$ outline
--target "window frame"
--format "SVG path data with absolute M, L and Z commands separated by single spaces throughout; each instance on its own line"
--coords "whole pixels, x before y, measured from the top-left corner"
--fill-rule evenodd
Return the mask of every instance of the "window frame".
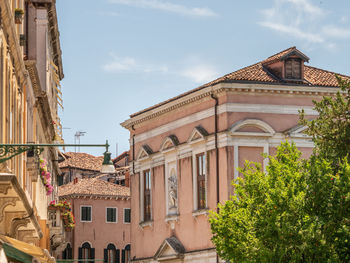
M 152 219 L 152 180 L 152 176 L 151 169 L 146 169 L 142 171 L 143 183 L 142 182 L 143 196 L 143 217 L 143 221 L 146 222 L 151 221 Z M 146 215 L 146 190 L 148 190 L 147 196 L 149 196 L 149 204 L 150 210 L 149 208 L 149 213 L 147 213 L 147 218 Z M 150 188 L 146 189 L 146 174 L 148 171 L 148 176 L 149 178 L 148 183 L 149 187 Z
M 118 208 L 116 207 L 106 207 L 105 212 L 106 210 L 106 217 L 105 222 L 108 223 L 118 223 Z M 115 216 L 116 221 L 108 221 L 108 209 L 115 209 L 116 212 L 114 213 L 116 213 Z
M 196 175 L 195 173 L 197 189 L 196 193 L 197 197 L 196 204 L 197 202 L 196 210 L 202 210 L 207 208 L 207 181 L 206 156 L 206 152 L 202 152 L 195 155 Z M 204 206 L 200 205 L 202 200 L 201 201 L 200 195 L 201 197 L 200 186 L 201 182 L 204 182 Z M 201 163 L 200 160 L 201 156 L 203 161 Z M 200 170 L 202 170 L 202 174 L 200 174 Z M 201 165 L 202 167 L 199 166 Z
M 123 208 L 123 223 L 126 224 L 130 224 L 131 222 L 131 208 Z M 125 219 L 125 212 L 126 210 L 130 210 L 130 222 L 126 222 Z
M 80 205 L 80 222 L 92 222 L 92 205 Z M 90 221 L 88 220 L 83 220 L 82 217 L 82 213 L 83 215 L 82 210 L 83 207 L 90 207 L 90 212 L 91 210 L 90 215 Z

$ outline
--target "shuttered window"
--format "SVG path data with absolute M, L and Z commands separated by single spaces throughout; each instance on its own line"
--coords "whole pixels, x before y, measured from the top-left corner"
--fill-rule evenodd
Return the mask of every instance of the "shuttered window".
M 197 205 L 198 209 L 202 209 L 206 208 L 206 191 L 205 172 L 205 154 L 203 153 L 196 155 L 197 176 L 197 197 L 198 201 Z
M 125 208 L 124 211 L 124 223 L 130 223 L 131 221 L 131 209 L 129 208 Z
M 90 206 L 82 206 L 81 209 L 81 221 L 84 222 L 89 222 L 93 221 L 91 219 L 91 215 L 92 207 Z
M 285 78 L 288 79 L 301 79 L 301 60 L 299 59 L 289 59 L 285 61 Z
M 115 208 L 106 208 L 106 222 L 115 222 L 113 223 L 117 222 L 117 209 Z

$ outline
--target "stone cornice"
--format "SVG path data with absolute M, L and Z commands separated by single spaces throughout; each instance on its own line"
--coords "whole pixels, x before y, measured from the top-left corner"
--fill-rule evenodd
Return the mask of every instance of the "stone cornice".
M 25 67 L 23 59 L 23 55 L 21 49 L 19 45 L 19 38 L 18 38 L 14 22 L 14 12 L 11 7 L 9 1 L 5 0 L 0 0 L 0 7 L 2 12 L 1 16 L 1 20 L 3 24 L 3 29 L 6 35 L 8 35 L 9 44 L 10 52 L 12 56 L 14 61 L 14 65 L 19 82 L 22 87 L 25 85 L 27 80 Z
M 52 0 L 52 4 L 49 6 L 48 11 L 49 29 L 53 51 L 53 59 L 54 63 L 58 66 L 60 80 L 62 80 L 64 76 L 63 72 L 62 57 L 62 53 L 60 45 L 59 33 L 58 26 L 57 16 L 56 7 L 56 0 Z
M 25 61 L 25 65 L 28 71 L 35 97 L 36 97 L 36 106 L 37 106 L 40 117 L 40 118 L 44 123 L 43 122 L 44 127 L 46 127 L 49 129 L 45 129 L 45 134 L 46 140 L 47 142 L 51 142 L 55 134 L 55 131 L 52 117 L 51 110 L 46 92 L 42 90 L 38 73 L 36 66 L 36 61 L 32 60 Z
M 218 94 L 223 92 L 244 93 L 269 94 L 284 95 L 313 96 L 326 96 L 334 94 L 340 90 L 335 88 L 304 86 L 277 85 L 259 84 L 225 83 L 218 83 L 213 86 L 204 88 L 180 98 L 135 116 L 120 124 L 125 128 L 131 130 L 132 126 L 138 125 L 142 123 L 172 111 L 189 104 L 200 100 L 213 94 Z

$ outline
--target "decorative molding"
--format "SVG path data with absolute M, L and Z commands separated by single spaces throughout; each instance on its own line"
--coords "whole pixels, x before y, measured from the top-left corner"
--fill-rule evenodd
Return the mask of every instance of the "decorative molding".
M 148 159 L 153 153 L 152 149 L 147 145 L 143 145 L 139 151 L 139 153 L 137 155 L 137 160 L 140 161 Z
M 8 191 L 11 187 L 11 185 L 12 184 L 8 183 L 1 182 L 0 185 L 0 194 L 2 194 L 7 195 Z
M 205 140 L 206 136 L 208 136 L 209 135 L 207 131 L 201 126 L 199 125 L 194 128 L 188 140 L 187 139 L 187 143 L 191 144 L 200 142 L 204 140 Z
M 9 235 L 10 237 L 18 239 L 18 232 L 20 227 L 28 227 L 26 226 L 30 223 L 30 219 L 29 218 L 26 218 L 22 219 L 12 220 Z
M 306 115 L 316 116 L 317 112 L 313 110 L 312 106 L 283 105 L 259 104 L 228 103 L 227 103 L 218 106 L 218 114 L 235 112 L 250 113 L 261 113 L 280 114 L 284 115 L 287 114 L 291 114 L 298 115 L 299 110 L 304 109 Z M 148 139 L 174 130 L 186 125 L 208 118 L 214 116 L 214 112 L 213 107 L 205 110 L 195 113 L 158 127 L 136 135 L 134 139 L 136 143 L 141 142 Z
M 8 37 L 8 43 L 11 55 L 14 62 L 14 67 L 16 71 L 16 77 L 19 77 L 19 82 L 21 86 L 27 85 L 26 71 L 23 60 L 23 54 L 19 45 L 19 38 L 17 33 L 16 26 L 14 23 L 14 13 L 12 8 L 10 5 L 10 1 L 0 1 L 0 8 L 2 13 L 1 16 L 1 21 L 3 25 L 2 30 L 3 28 L 4 32 Z
M 0 223 L 4 219 L 5 211 L 4 211 L 7 206 L 11 205 L 15 207 L 16 206 L 16 202 L 21 200 L 17 197 L 1 197 L 0 200 Z
M 160 150 L 163 153 L 168 152 L 174 150 L 175 148 L 179 143 L 179 142 L 178 138 L 174 135 L 169 135 L 171 136 L 166 137 L 163 141 L 161 145 Z
M 179 96 L 168 102 L 161 103 L 159 106 L 155 105 L 148 110 L 145 110 L 139 114 L 131 115 L 132 117 L 120 124 L 125 128 L 129 130 L 133 126 L 154 118 L 174 110 L 196 101 L 200 100 L 213 94 L 216 94 L 224 92 L 229 92 L 258 93 L 281 94 L 290 94 L 306 96 L 321 96 L 334 95 L 340 90 L 335 87 L 300 86 L 282 85 L 246 83 L 219 83 L 206 87 L 200 87 L 189 92 Z
M 207 215 L 209 214 L 209 210 L 207 207 L 206 209 L 196 210 L 192 212 L 192 216 L 196 217 L 202 215 Z

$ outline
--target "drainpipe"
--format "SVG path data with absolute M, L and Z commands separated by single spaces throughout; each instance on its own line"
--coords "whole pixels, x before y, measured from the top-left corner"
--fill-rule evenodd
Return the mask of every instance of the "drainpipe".
M 220 194 L 219 175 L 219 160 L 218 141 L 218 135 L 217 137 L 218 129 L 218 119 L 217 112 L 218 102 L 218 98 L 212 94 L 211 93 L 211 98 L 215 100 L 214 113 L 215 131 L 215 143 L 216 161 L 216 191 L 217 195 L 216 197 L 217 205 L 219 204 L 220 200 Z M 217 252 L 216 255 L 216 263 L 219 263 L 219 258 Z M 219 212 L 219 208 L 217 208 L 217 212 Z
M 216 194 L 217 192 L 216 200 L 218 205 L 220 201 L 220 194 L 219 175 L 219 160 L 218 141 L 218 134 L 217 136 L 218 130 L 218 119 L 217 112 L 218 102 L 218 98 L 212 94 L 211 93 L 211 98 L 215 100 L 214 112 L 215 124 L 215 143 L 216 161 Z
M 133 171 L 133 176 L 135 173 L 135 163 L 134 165 L 135 161 L 135 134 L 133 134 L 132 141 L 132 146 L 133 162 L 133 169 L 132 167 Z M 134 126 L 133 124 L 131 127 L 133 131 L 135 131 Z

